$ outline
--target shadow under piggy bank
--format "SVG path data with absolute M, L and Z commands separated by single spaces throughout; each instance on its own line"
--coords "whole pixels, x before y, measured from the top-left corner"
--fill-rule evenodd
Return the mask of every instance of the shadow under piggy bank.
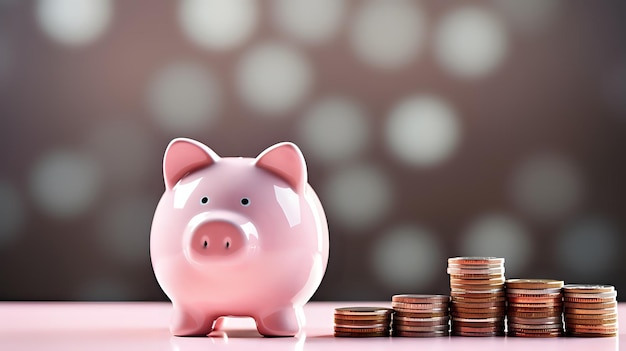
M 257 330 L 252 319 L 248 319 L 251 325 L 244 327 L 240 325 L 233 327 L 229 327 L 211 332 L 207 337 L 178 337 L 174 336 L 170 337 L 171 351 L 191 351 L 204 350 L 227 349 L 231 350 L 235 349 L 248 350 L 259 349 L 259 342 L 267 342 L 270 349 L 280 351 L 300 351 L 304 349 L 304 345 L 307 338 L 303 331 L 294 337 L 263 337 Z

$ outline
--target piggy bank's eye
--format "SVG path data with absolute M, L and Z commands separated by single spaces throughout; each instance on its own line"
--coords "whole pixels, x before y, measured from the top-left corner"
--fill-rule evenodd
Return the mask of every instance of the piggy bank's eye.
M 206 197 L 202 197 L 200 201 L 201 203 L 201 204 L 205 205 L 209 203 L 209 198 L 205 196 Z
M 246 207 L 250 205 L 250 200 L 246 197 L 245 197 L 241 199 L 241 202 L 240 200 L 242 206 L 246 206 Z

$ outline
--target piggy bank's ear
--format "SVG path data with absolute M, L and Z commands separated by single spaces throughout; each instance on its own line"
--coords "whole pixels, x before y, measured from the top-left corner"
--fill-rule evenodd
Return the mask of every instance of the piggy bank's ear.
M 191 139 L 183 138 L 177 138 L 170 142 L 165 152 L 163 164 L 163 172 L 166 189 L 172 189 L 182 177 L 188 173 L 210 165 L 218 161 L 219 157 L 216 153 L 202 143 Z
M 295 144 L 287 142 L 283 142 L 270 147 L 264 151 L 256 158 L 255 165 L 272 173 L 285 180 L 295 191 L 301 191 L 307 183 L 307 170 L 304 158 L 300 150 Z

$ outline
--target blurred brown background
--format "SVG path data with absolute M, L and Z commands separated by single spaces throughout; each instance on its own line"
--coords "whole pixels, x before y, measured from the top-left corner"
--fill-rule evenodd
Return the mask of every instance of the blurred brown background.
M 622 1 L 505 0 L 464 2 L 446 1 L 233 0 L 129 1 L 99 0 L 1 0 L 0 11 L 0 300 L 165 300 L 151 270 L 148 248 L 152 213 L 163 190 L 160 162 L 167 143 L 174 137 L 185 136 L 201 140 L 223 156 L 254 156 L 273 143 L 288 140 L 298 143 L 308 161 L 310 182 L 319 194 L 327 212 L 331 236 L 330 263 L 315 300 L 387 300 L 394 292 L 445 293 L 448 289 L 446 257 L 461 255 L 485 255 L 506 257 L 507 278 L 558 278 L 570 283 L 606 283 L 626 290 L 625 234 L 626 226 L 626 3 Z

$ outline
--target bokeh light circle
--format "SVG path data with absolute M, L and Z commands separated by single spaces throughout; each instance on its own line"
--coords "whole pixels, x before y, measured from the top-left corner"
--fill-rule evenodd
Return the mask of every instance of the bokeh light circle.
M 338 96 L 332 96 L 321 99 L 310 107 L 304 114 L 302 121 L 299 126 L 299 134 L 305 148 L 310 155 L 324 161 L 332 162 L 345 160 L 356 157 L 366 148 L 370 138 L 370 125 L 364 107 L 354 100 Z
M 101 170 L 98 164 L 91 158 L 85 154 L 78 151 L 65 149 L 49 150 L 35 162 L 30 174 L 30 191 L 34 201 L 43 212 L 53 217 L 62 218 L 74 217 L 85 213 L 94 205 L 101 190 L 102 181 Z
M 405 66 L 415 59 L 424 40 L 425 17 L 415 1 L 393 0 L 384 1 L 370 0 L 360 2 L 350 32 L 350 43 L 358 58 L 369 65 L 383 69 L 395 69 Z
M 352 229 L 353 234 L 382 220 L 390 211 L 394 197 L 392 185 L 384 172 L 377 167 L 366 165 L 356 165 L 343 168 L 338 171 L 322 185 L 321 198 L 328 216 L 347 228 Z
M 305 56 L 294 48 L 277 42 L 266 42 L 253 47 L 243 57 L 238 64 L 236 81 L 239 92 L 245 103 L 258 112 L 257 116 L 276 116 L 286 112 L 296 106 L 307 94 L 311 87 L 313 80 L 313 69 Z
M 392 154 L 402 161 L 411 165 L 427 167 L 434 166 L 448 159 L 460 144 L 461 129 L 459 121 L 455 111 L 445 100 L 434 96 L 426 95 L 416 95 L 399 102 L 392 110 L 386 122 L 385 141 Z
M 295 39 L 307 44 L 320 44 L 329 40 L 334 36 L 341 26 L 343 15 L 345 11 L 346 3 L 344 0 L 274 0 L 272 10 L 273 19 L 278 29 Z
M 208 49 L 227 50 L 241 44 L 250 37 L 256 27 L 258 20 L 257 2 L 253 0 L 181 0 L 179 10 L 179 20 L 183 31 L 192 42 L 201 47 Z
M 371 255 L 371 267 L 377 278 L 391 290 L 398 291 L 419 291 L 427 287 L 437 272 L 433 267 L 445 262 L 442 251 L 433 234 L 427 230 L 416 226 L 406 225 L 393 228 L 379 237 L 373 246 L 373 251 Z
M 148 90 L 147 102 L 154 120 L 164 131 L 177 134 L 196 133 L 200 130 L 210 127 L 218 115 L 221 103 L 221 94 L 218 80 L 211 71 L 198 63 L 182 61 L 165 66 L 155 75 Z
M 36 6 L 36 15 L 37 21 L 44 33 L 59 43 L 72 46 L 77 46 L 87 44 L 92 42 L 102 35 L 109 25 L 111 21 L 113 13 L 113 3 L 109 0 L 38 0 Z
M 460 78 L 478 78 L 489 74 L 501 64 L 508 50 L 508 41 L 505 27 L 497 17 L 489 11 L 475 6 L 467 5 L 456 9 L 446 15 L 440 20 L 435 35 L 435 54 L 443 69 L 447 72 Z
M 523 275 L 525 269 L 533 258 L 533 248 L 532 239 L 523 225 L 516 220 L 508 216 L 497 213 L 492 213 L 481 216 L 472 223 L 464 234 L 461 244 L 462 256 L 504 257 L 507 271 L 514 276 L 519 276 Z

